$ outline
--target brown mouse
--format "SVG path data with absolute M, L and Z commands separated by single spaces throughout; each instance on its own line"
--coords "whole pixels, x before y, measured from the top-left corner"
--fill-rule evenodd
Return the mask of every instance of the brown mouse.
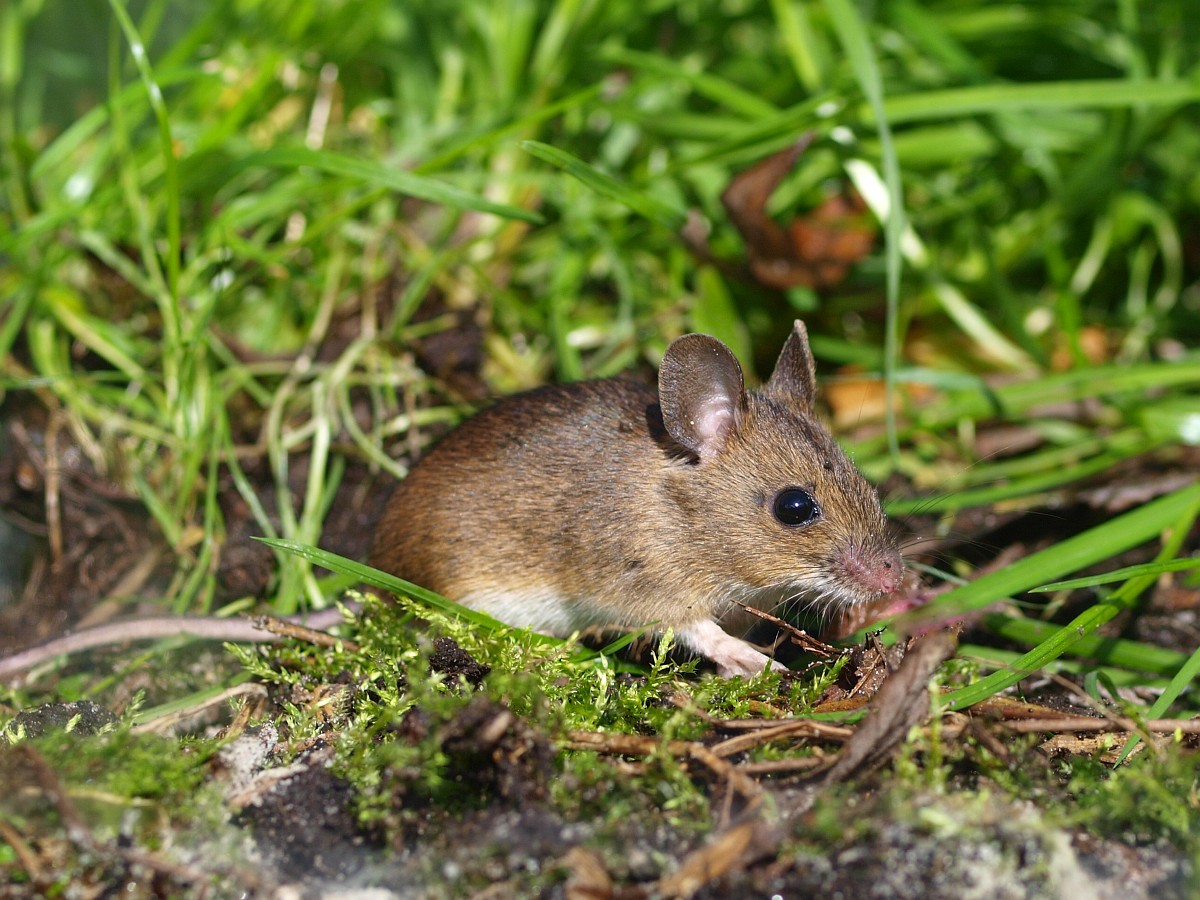
M 772 660 L 724 628 L 742 631 L 750 618 L 734 601 L 767 610 L 803 601 L 838 608 L 872 600 L 898 587 L 904 566 L 875 492 L 814 415 L 814 363 L 803 322 L 796 322 L 769 380 L 761 389 L 746 391 L 738 360 L 722 342 L 700 333 L 683 336 L 668 346 L 659 372 L 659 390 L 617 379 L 551 386 L 509 397 L 471 418 L 435 446 L 397 487 L 377 528 L 370 563 L 510 624 L 561 636 L 595 625 L 671 628 L 679 644 L 715 662 L 722 676 L 757 674 Z

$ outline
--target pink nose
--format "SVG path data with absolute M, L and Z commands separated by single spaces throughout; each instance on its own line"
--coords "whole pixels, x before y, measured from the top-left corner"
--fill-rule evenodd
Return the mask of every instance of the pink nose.
M 864 592 L 877 596 L 890 593 L 898 588 L 903 576 L 903 562 L 899 554 L 895 549 L 888 547 L 867 548 L 852 546 L 842 551 L 837 558 L 837 563 L 846 579 L 861 587 Z

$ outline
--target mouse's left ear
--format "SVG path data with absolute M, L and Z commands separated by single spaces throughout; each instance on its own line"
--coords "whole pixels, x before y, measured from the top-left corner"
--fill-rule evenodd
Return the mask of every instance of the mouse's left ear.
M 805 413 L 812 414 L 815 397 L 815 363 L 809 344 L 806 328 L 801 320 L 795 320 L 793 329 L 780 354 L 773 372 L 765 386 L 765 391 L 798 404 Z
M 666 350 L 659 372 L 659 394 L 664 426 L 674 440 L 704 460 L 720 452 L 743 412 L 746 402 L 743 374 L 737 359 L 723 343 L 707 335 L 691 334 L 676 339 Z

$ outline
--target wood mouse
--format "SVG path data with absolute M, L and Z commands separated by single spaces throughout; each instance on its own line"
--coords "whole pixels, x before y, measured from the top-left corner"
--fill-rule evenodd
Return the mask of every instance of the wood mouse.
M 687 334 L 670 344 L 659 367 L 658 390 L 617 378 L 550 386 L 509 397 L 467 420 L 424 456 L 395 490 L 376 529 L 370 564 L 509 623 L 562 637 L 596 625 L 671 628 L 680 645 L 715 662 L 721 676 L 753 675 L 768 665 L 784 668 L 725 628 L 741 633 L 752 618 L 733 601 L 768 610 L 797 602 L 840 608 L 873 600 L 899 586 L 904 566 L 875 492 L 814 415 L 815 371 L 805 326 L 797 320 L 770 378 L 761 389 L 746 391 L 739 361 L 723 343 L 707 335 Z

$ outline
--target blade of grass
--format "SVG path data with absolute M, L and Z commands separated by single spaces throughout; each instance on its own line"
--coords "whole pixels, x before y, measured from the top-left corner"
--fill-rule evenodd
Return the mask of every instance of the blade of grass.
M 453 209 L 476 211 L 539 225 L 544 221 L 540 214 L 511 205 L 496 203 L 444 182 L 370 161 L 328 151 L 293 147 L 274 149 L 248 155 L 236 161 L 227 173 L 229 178 L 252 167 L 280 169 L 307 167 L 329 174 L 352 178 L 367 184 L 382 186 L 401 194 L 440 204 Z
M 152 388 L 152 381 L 147 370 L 136 361 L 139 356 L 144 358 L 145 353 L 137 348 L 123 329 L 117 324 L 102 318 L 90 315 L 85 311 L 87 302 L 64 285 L 52 284 L 44 289 L 40 298 L 42 307 L 56 318 L 62 327 L 88 348 L 100 356 L 134 382 L 140 382 Z
M 462 156 L 474 150 L 490 147 L 513 135 L 532 130 L 534 126 L 574 109 L 587 106 L 604 92 L 605 84 L 601 82 L 582 89 L 558 101 L 541 106 L 518 119 L 498 125 L 488 125 L 471 129 L 464 124 L 463 132 L 451 138 L 449 142 L 432 156 L 414 166 L 412 170 L 414 174 L 422 175 L 442 169 Z
M 55 137 L 29 166 L 29 177 L 35 181 L 40 181 L 50 175 L 54 170 L 71 165 L 72 158 L 84 148 L 110 120 L 113 110 L 130 113 L 134 112 L 137 105 L 147 99 L 144 84 L 135 83 L 126 86 L 108 100 L 107 104 L 91 108 Z M 159 71 L 156 80 L 160 88 L 175 87 L 201 77 L 209 77 L 201 69 L 190 67 Z
M 725 138 L 711 142 L 707 148 L 692 154 L 682 155 L 667 166 L 665 173 L 670 174 L 695 168 L 705 163 L 718 162 L 728 163 L 759 158 L 795 142 L 800 134 L 810 130 L 821 132 L 831 127 L 833 118 L 844 110 L 844 101 L 840 95 L 833 92 L 826 92 L 780 111 L 777 115 L 759 119 L 731 132 L 727 128 Z
M 1154 719 L 1164 717 L 1167 711 L 1183 692 L 1192 687 L 1195 681 L 1200 675 L 1200 648 L 1197 649 L 1180 668 L 1170 682 L 1146 713 L 1146 718 Z M 1129 738 L 1115 764 L 1119 765 L 1124 762 L 1136 747 L 1141 738 L 1135 734 Z
M 779 110 L 775 105 L 729 81 L 701 70 L 691 69 L 672 58 L 622 47 L 606 49 L 600 57 L 617 65 L 625 65 L 669 79 L 678 79 L 690 84 L 697 93 L 739 115 L 751 120 L 777 114 Z
M 987 391 L 978 390 L 964 391 L 924 404 L 911 411 L 911 421 L 905 432 L 909 434 L 943 431 L 961 421 L 999 418 L 1016 419 L 1039 406 L 1048 404 L 1079 403 L 1098 397 L 1114 401 L 1149 390 L 1164 391 L 1200 384 L 1200 359 L 1190 356 L 1167 363 L 1149 363 L 1137 365 L 1116 365 L 1084 368 L 996 386 Z M 869 454 L 877 451 L 883 440 L 867 438 L 858 443 L 859 452 Z
M 0 360 L 6 360 L 15 340 L 25 327 L 28 314 L 33 305 L 36 294 L 36 285 L 22 285 L 16 296 L 11 297 L 7 310 L 3 315 L 3 321 L 0 327 Z
M 886 321 L 884 367 L 886 437 L 892 460 L 898 460 L 900 453 L 896 414 L 896 372 L 899 360 L 900 338 L 899 295 L 902 261 L 901 241 L 906 229 L 906 220 L 900 170 L 892 138 L 889 114 L 885 106 L 882 82 L 866 26 L 851 0 L 825 0 L 835 31 L 868 103 L 880 144 L 883 179 L 887 187 L 888 209 L 884 222 L 885 240 Z
M 886 101 L 885 113 L 893 124 L 998 112 L 1012 109 L 1049 111 L 1088 108 L 1138 107 L 1156 105 L 1183 105 L 1200 100 L 1200 84 L 1193 81 L 1174 82 L 1124 79 L 1097 79 L 1080 81 L 1047 82 L 1030 84 L 996 84 L 922 92 L 909 95 L 894 95 Z M 860 114 L 865 118 L 875 114 L 869 107 Z
M 139 710 L 131 715 L 131 721 L 136 727 L 169 715 L 199 708 L 204 704 L 227 693 L 230 689 L 246 682 L 255 676 L 249 671 L 240 671 L 229 676 L 216 685 L 194 692 L 182 697 L 154 707 Z
M 890 515 L 905 515 L 921 512 L 948 512 L 989 505 L 1017 498 L 1028 498 L 1029 505 L 1034 505 L 1034 497 L 1042 492 L 1107 471 L 1123 460 L 1148 452 L 1165 443 L 1132 433 L 1127 440 L 1118 442 L 1106 452 L 1085 461 L 1078 461 L 1068 467 L 1050 469 L 1003 484 L 953 492 L 949 494 L 916 500 L 888 501 L 887 508 Z
M 1187 654 L 1127 639 L 1090 635 L 1079 640 L 1072 649 L 1073 656 L 1096 661 L 1120 668 L 1169 676 L 1177 673 L 1187 660 Z M 988 631 L 1002 638 L 1032 647 L 1047 641 L 1062 630 L 1062 626 L 1027 617 L 1017 617 L 1000 613 L 988 613 L 980 621 Z
M 1176 523 L 1180 516 L 1191 511 L 1200 499 L 1200 483 L 1179 490 L 1050 547 L 1032 554 L 1002 569 L 955 588 L 916 611 L 899 616 L 891 622 L 892 627 L 909 631 L 928 626 L 935 621 L 962 615 L 1048 582 L 1061 575 L 1094 564 L 1153 538 Z
M 1200 567 L 1200 559 L 1178 559 L 1157 563 L 1149 563 L 1125 567 L 1102 574 L 1052 583 L 1029 589 L 1035 593 L 1084 588 L 1126 580 L 1132 576 L 1158 574 L 1179 571 Z
M 1047 664 L 1044 670 L 1048 673 L 1063 673 L 1078 676 L 1096 674 L 1101 675 L 1115 685 L 1161 689 L 1167 685 L 1165 679 L 1148 678 L 1144 671 L 1131 671 L 1126 669 L 1101 666 L 1090 660 L 1072 660 L 1060 658 Z M 975 661 L 991 670 L 1003 669 L 1020 659 L 1020 653 L 987 646 L 964 644 L 959 647 L 959 658 Z
M 1016 370 L 1032 369 L 1031 359 L 1002 334 L 977 305 L 970 302 L 963 293 L 932 268 L 933 257 L 912 227 L 901 224 L 897 241 L 900 255 L 907 260 L 911 268 L 925 277 L 933 294 L 945 311 L 965 334 L 969 335 L 995 359 Z M 893 200 L 891 189 L 880 176 L 872 165 L 862 159 L 850 159 L 845 162 L 845 170 L 870 209 L 885 223 L 891 221 L 890 211 Z M 885 375 L 889 355 L 885 349 Z M 889 389 L 888 398 L 895 394 Z
M 181 261 L 181 222 L 178 166 L 169 118 L 162 92 L 150 64 L 147 51 L 138 31 L 121 0 L 109 0 L 109 5 L 126 39 L 140 79 L 146 92 L 157 125 L 161 157 L 164 169 L 165 185 L 167 245 L 166 262 L 168 297 L 159 305 L 164 317 L 163 327 L 169 341 L 178 341 L 180 323 L 177 316 L 174 301 L 177 296 Z
M 536 141 L 523 141 L 519 146 L 530 154 L 561 169 L 598 193 L 620 203 L 664 229 L 673 233 L 681 229 L 686 221 L 686 213 L 658 199 L 634 189 L 566 152 L 552 146 Z
M 813 28 L 806 5 L 782 0 L 770 0 L 771 9 L 777 25 L 782 42 L 797 78 L 810 94 L 826 84 L 826 72 L 830 55 L 829 46 L 821 39 L 823 35 Z
M 17 150 L 18 145 L 17 108 L 16 98 L 24 63 L 23 57 L 24 39 L 28 20 L 32 18 L 34 7 L 18 3 L 5 3 L 0 9 L 0 176 L 5 187 L 4 191 L 15 222 L 23 222 L 28 219 L 31 207 L 24 182 L 21 176 L 23 169 Z
M 300 557 L 310 563 L 353 578 L 360 582 L 412 598 L 444 613 L 465 620 L 487 632 L 510 628 L 484 613 L 468 608 L 417 585 L 368 566 L 303 543 L 289 540 L 255 537 L 254 539 L 274 548 Z M 565 642 L 559 639 L 533 632 L 533 637 L 537 643 L 549 646 L 562 646 Z
M 1027 579 L 1041 570 L 1070 571 L 1116 554 L 1161 532 L 1171 531 L 1159 556 L 1164 560 L 1175 556 L 1200 511 L 1200 485 L 1193 485 L 1025 559 L 1007 568 L 946 594 L 975 595 L 973 609 L 993 600 L 1028 588 Z M 1052 637 L 1021 657 L 1011 665 L 945 697 L 946 708 L 958 711 L 1014 685 L 1073 647 L 1082 638 L 1090 636 L 1102 625 L 1127 608 L 1154 580 L 1154 575 L 1142 575 L 1128 581 L 1105 601 L 1085 611 Z M 970 590 L 986 580 L 992 582 L 983 592 Z M 987 596 L 998 588 L 1004 591 L 1001 595 Z

